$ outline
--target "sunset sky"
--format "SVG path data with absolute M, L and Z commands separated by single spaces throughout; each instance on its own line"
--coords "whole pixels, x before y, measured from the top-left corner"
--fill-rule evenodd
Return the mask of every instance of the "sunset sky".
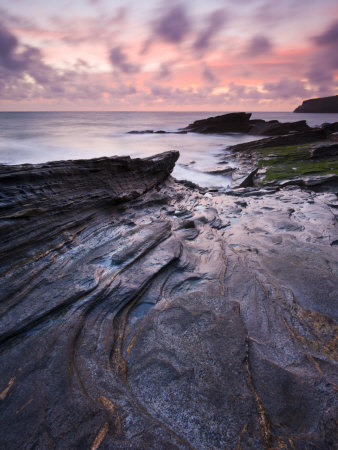
M 338 4 L 336 0 L 194 0 L 178 1 L 138 0 L 61 0 L 53 2 L 42 0 L 0 0 L 0 111 L 66 110 L 141 110 L 284 111 L 293 110 L 303 99 L 338 94 Z

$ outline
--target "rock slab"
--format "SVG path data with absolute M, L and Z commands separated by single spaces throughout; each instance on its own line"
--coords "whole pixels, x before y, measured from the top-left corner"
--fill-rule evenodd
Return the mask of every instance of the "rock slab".
M 167 176 L 179 154 L 170 153 L 145 160 L 115 159 L 50 163 L 46 165 L 1 167 L 1 235 L 0 272 L 2 277 L 0 302 L 0 448 L 7 449 L 141 449 L 327 449 L 334 448 L 336 435 L 337 335 L 337 237 L 336 225 L 337 197 L 329 194 L 314 194 L 290 187 L 260 191 L 250 187 L 237 190 L 236 196 L 216 193 L 206 195 Z

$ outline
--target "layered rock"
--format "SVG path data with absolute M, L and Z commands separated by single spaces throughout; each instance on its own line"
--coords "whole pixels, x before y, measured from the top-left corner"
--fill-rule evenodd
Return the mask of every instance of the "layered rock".
M 337 264 L 335 216 L 337 197 L 326 193 L 320 195 L 289 188 L 259 192 L 249 188 L 236 191 L 239 197 L 217 193 L 204 195 L 167 177 L 178 155 L 170 153 L 145 160 L 115 159 L 2 167 L 1 228 L 1 311 L 0 448 L 90 448 L 94 449 L 225 448 L 233 449 L 306 448 L 327 449 L 335 446 L 335 394 L 337 350 L 335 346 L 337 283 Z
M 335 96 L 319 98 L 310 99 L 303 101 L 302 105 L 298 106 L 294 111 L 296 113 L 338 113 L 338 95 Z
M 325 140 L 326 138 L 326 134 L 324 130 L 320 129 L 313 129 L 306 132 L 302 132 L 279 136 L 275 136 L 261 139 L 239 144 L 232 146 L 230 146 L 227 148 L 233 152 L 248 152 L 270 147 L 288 146 L 293 145 L 298 145 L 320 141 Z
M 303 132 L 311 130 L 311 127 L 308 126 L 305 120 L 304 121 L 290 122 L 286 122 L 282 123 L 276 120 L 268 121 L 257 119 L 255 120 L 250 120 L 250 128 L 248 133 L 253 135 L 268 136 L 278 136 L 296 132 Z

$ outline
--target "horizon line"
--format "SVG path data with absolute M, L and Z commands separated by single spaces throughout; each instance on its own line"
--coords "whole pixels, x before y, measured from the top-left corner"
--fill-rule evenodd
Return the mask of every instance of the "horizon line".
M 0 110 L 0 113 L 36 113 L 53 112 L 67 113 L 104 112 L 110 113 L 112 112 L 125 113 L 123 112 L 144 113 L 156 113 L 160 112 L 169 113 L 167 112 L 173 113 L 188 112 L 186 113 L 211 112 L 237 113 L 243 112 L 260 113 L 272 112 L 270 113 L 292 113 L 295 111 L 285 110 L 277 110 L 271 111 L 253 110 L 240 110 L 236 111 L 232 110 Z

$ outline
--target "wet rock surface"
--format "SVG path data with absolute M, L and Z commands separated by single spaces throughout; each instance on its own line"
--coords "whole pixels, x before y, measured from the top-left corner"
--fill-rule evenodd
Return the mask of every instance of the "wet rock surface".
M 260 189 L 248 187 L 225 193 L 207 193 L 167 177 L 178 155 L 173 152 L 145 160 L 105 159 L 83 162 L 51 163 L 46 165 L 1 167 L 2 184 L 1 211 L 1 360 L 0 399 L 1 417 L 0 448 L 50 448 L 134 449 L 138 448 L 259 449 L 279 448 L 314 449 L 335 448 L 337 362 L 336 331 L 337 269 L 336 194 L 308 192 L 294 186 Z

